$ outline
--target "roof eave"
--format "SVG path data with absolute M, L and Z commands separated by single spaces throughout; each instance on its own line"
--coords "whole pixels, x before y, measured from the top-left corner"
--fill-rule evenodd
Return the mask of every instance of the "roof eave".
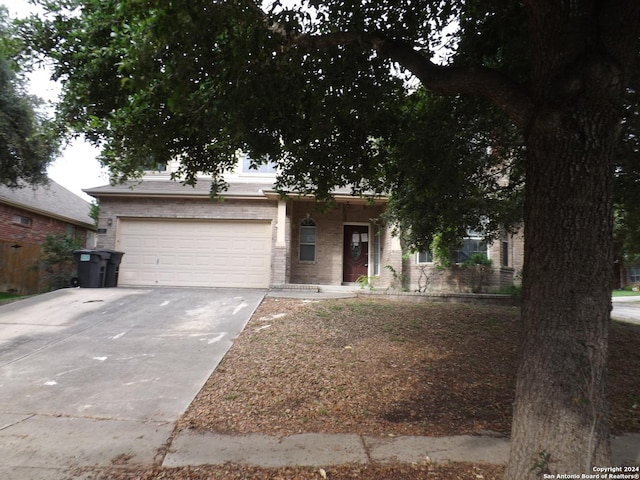
M 158 192 L 126 192 L 120 191 L 100 192 L 96 192 L 89 190 L 83 190 L 83 192 L 95 198 L 108 197 L 120 197 L 155 198 L 168 198 L 191 199 L 209 199 L 212 197 L 208 194 L 200 193 L 185 194 L 185 193 Z M 262 193 L 248 194 L 244 193 L 240 194 L 224 193 L 219 195 L 220 198 L 256 200 L 266 200 L 267 198 Z
M 376 205 L 388 203 L 388 196 L 383 195 L 361 196 L 341 193 L 339 194 L 333 194 L 332 197 L 338 203 L 360 204 L 367 205 Z M 286 193 L 287 198 L 305 201 L 315 201 L 315 196 L 311 194 L 302 194 L 291 192 Z M 278 192 L 274 190 L 266 190 L 262 192 L 267 198 L 276 199 L 281 199 L 282 195 Z

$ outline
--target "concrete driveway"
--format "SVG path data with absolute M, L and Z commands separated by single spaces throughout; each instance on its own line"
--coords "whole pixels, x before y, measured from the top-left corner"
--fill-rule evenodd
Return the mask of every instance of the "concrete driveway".
M 7 480 L 62 479 L 72 467 L 120 464 L 149 464 L 169 438 L 175 422 L 186 409 L 264 297 L 265 291 L 225 289 L 146 289 L 113 288 L 109 289 L 65 289 L 0 307 L 0 478 Z

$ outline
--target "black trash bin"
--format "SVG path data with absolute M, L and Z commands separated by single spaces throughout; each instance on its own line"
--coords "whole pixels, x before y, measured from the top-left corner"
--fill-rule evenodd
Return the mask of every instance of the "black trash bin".
M 109 255 L 109 259 L 107 260 L 104 287 L 116 287 L 118 283 L 119 267 L 124 252 L 115 251 L 111 250 L 100 250 L 100 252 L 105 253 Z
M 107 262 L 110 258 L 110 254 L 104 251 L 88 250 L 76 250 L 73 253 L 77 268 L 77 277 L 79 286 L 89 288 L 99 288 L 104 287 L 105 282 Z

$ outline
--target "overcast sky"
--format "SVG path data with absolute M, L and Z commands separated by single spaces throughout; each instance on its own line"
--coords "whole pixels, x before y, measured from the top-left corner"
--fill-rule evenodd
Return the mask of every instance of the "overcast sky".
M 96 158 L 98 152 L 90 145 L 82 141 L 76 141 L 61 153 L 61 155 L 48 169 L 49 178 L 90 202 L 93 198 L 83 193 L 83 189 L 104 185 L 108 183 L 108 174 L 100 165 Z M 30 92 L 49 102 L 54 102 L 57 98 L 60 90 L 58 85 L 50 81 L 48 72 L 40 70 L 33 73 L 30 77 Z M 34 9 L 27 0 L 0 0 L 0 4 L 6 7 L 12 17 L 24 16 Z

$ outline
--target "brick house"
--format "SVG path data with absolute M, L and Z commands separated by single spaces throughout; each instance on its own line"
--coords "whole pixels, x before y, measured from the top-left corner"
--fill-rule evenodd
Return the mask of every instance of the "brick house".
M 93 247 L 95 240 L 95 225 L 90 215 L 90 203 L 51 180 L 49 184 L 36 187 L 26 186 L 14 190 L 0 185 L 0 291 L 26 294 L 39 292 L 44 288 L 42 277 L 34 267 L 40 256 L 42 244 L 49 234 L 63 234 L 70 235 L 80 240 L 83 245 Z
M 169 180 L 171 165 L 162 172 L 147 172 L 140 181 L 85 190 L 100 201 L 100 215 L 97 240 L 98 248 L 112 249 L 124 252 L 119 275 L 119 285 L 144 286 L 162 285 L 173 286 L 283 288 L 304 285 L 322 286 L 357 285 L 365 279 L 375 288 L 392 288 L 438 292 L 465 292 L 471 290 L 468 269 L 457 267 L 443 272 L 436 270 L 427 254 L 407 252 L 382 217 L 388 200 L 382 197 L 371 200 L 352 196 L 346 191 L 335 191 L 335 206 L 328 211 L 319 211 L 312 197 L 293 194 L 283 200 L 273 189 L 275 174 L 268 165 L 252 171 L 246 159 L 226 179 L 230 186 L 222 201 L 209 199 L 211 181 L 202 177 L 194 188 Z M 518 237 L 506 236 L 502 240 L 484 248 L 494 265 L 485 280 L 483 291 L 494 291 L 511 285 L 522 264 L 522 240 Z

